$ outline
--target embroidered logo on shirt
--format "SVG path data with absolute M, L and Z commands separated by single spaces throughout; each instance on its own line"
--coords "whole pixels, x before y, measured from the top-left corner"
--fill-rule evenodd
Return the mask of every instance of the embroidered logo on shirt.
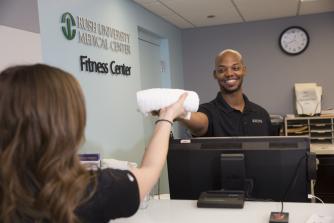
M 132 176 L 129 174 L 127 174 L 128 177 L 131 182 L 135 181 L 134 180 L 133 176 Z
M 262 124 L 264 122 L 260 119 L 252 119 L 252 123 L 257 123 Z

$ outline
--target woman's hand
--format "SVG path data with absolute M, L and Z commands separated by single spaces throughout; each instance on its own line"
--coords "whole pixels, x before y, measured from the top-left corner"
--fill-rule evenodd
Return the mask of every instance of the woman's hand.
M 169 106 L 165 108 L 160 109 L 159 114 L 159 119 L 166 119 L 171 121 L 172 123 L 175 118 L 181 118 L 185 116 L 186 112 L 183 105 L 185 100 L 187 96 L 187 94 L 186 92 L 182 94 L 176 102 Z

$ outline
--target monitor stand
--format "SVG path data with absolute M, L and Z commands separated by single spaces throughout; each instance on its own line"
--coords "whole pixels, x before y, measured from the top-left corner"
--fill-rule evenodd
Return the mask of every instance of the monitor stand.
M 245 161 L 244 154 L 228 154 L 222 153 L 221 155 L 220 153 L 220 158 L 221 188 L 225 190 L 245 190 L 245 180 L 246 176 L 245 165 Z
M 226 154 L 222 153 L 220 156 L 221 170 L 221 190 L 213 191 L 207 191 L 201 193 L 197 203 L 197 207 L 212 208 L 243 208 L 244 204 L 245 196 L 245 190 L 248 196 L 248 189 L 246 188 L 245 161 L 243 154 Z

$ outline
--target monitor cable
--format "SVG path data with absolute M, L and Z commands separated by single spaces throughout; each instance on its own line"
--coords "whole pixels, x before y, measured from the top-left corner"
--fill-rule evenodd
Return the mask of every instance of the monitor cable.
M 245 196 L 246 198 L 251 197 L 252 192 L 254 187 L 254 183 L 253 179 L 245 179 L 244 182 L 244 186 Z
M 311 194 L 308 194 L 308 199 L 313 199 L 314 198 L 321 202 L 322 204 L 326 204 L 323 202 L 323 200 L 316 196 Z
M 298 175 L 299 170 L 302 163 L 302 161 L 307 159 L 307 155 L 305 154 L 304 156 L 299 159 L 301 160 L 299 160 L 294 172 L 292 179 L 291 179 L 289 184 L 281 200 L 281 213 L 283 213 L 284 205 L 284 201 L 286 200 L 287 196 L 290 191 L 295 185 Z

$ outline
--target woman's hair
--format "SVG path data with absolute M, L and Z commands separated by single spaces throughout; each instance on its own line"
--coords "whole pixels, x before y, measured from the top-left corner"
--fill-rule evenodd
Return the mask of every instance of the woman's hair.
M 74 211 L 82 202 L 83 198 L 87 193 L 87 187 L 90 183 L 92 176 L 80 163 L 77 153 L 78 148 L 83 139 L 86 117 L 84 98 L 78 82 L 72 75 L 60 69 L 42 64 L 18 66 L 8 68 L 0 73 L 0 223 L 37 222 L 53 222 L 70 223 L 79 221 L 76 216 Z

